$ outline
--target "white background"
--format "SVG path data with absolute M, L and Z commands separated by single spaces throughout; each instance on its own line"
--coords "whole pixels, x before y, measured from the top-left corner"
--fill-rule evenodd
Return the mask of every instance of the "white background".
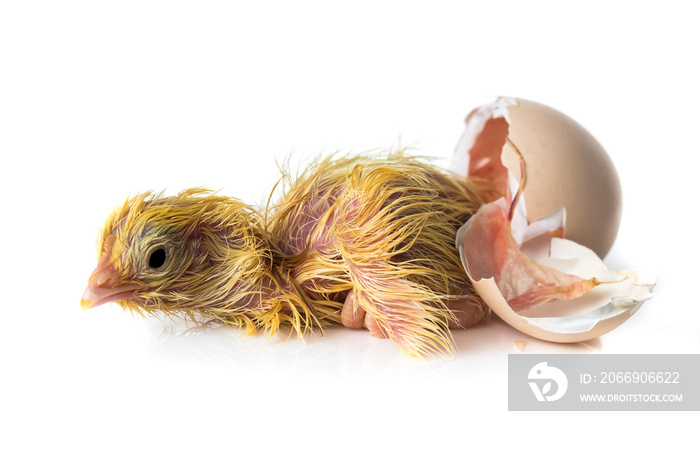
M 508 413 L 507 408 L 507 354 L 516 353 L 513 340 L 526 339 L 525 353 L 700 353 L 696 227 L 699 91 L 697 17 L 684 2 L 452 2 L 157 2 L 140 0 L 113 2 L 2 2 L 0 8 L 0 154 L 2 158 L 0 381 L 0 467 L 461 467 L 504 461 L 522 467 L 645 463 L 676 467 L 688 457 L 697 460 L 697 413 L 691 412 Z M 644 267 L 659 271 L 657 295 L 621 328 L 591 343 L 559 346 L 527 338 L 497 320 L 454 335 L 459 349 L 453 358 L 422 362 L 402 357 L 392 344 L 359 331 L 337 330 L 306 340 L 241 336 L 238 330 L 195 330 L 161 320 L 135 318 L 112 304 L 82 313 L 78 303 L 95 261 L 95 236 L 109 210 L 136 192 L 205 185 L 253 203 L 262 202 L 278 177 L 275 161 L 333 151 L 360 151 L 409 144 L 420 154 L 450 156 L 469 110 L 498 94 L 540 101 L 573 116 L 599 139 L 617 166 L 624 192 L 624 215 L 618 239 L 606 262 L 612 268 Z

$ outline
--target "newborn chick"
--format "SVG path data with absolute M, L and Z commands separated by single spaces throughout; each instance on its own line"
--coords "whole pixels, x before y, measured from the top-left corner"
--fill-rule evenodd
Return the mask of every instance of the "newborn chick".
M 316 163 L 287 188 L 281 202 L 264 215 L 236 199 L 195 188 L 170 197 L 145 193 L 128 200 L 108 218 L 99 239 L 99 259 L 81 303 L 84 309 L 115 301 L 125 308 L 143 314 L 161 313 L 218 319 L 223 323 L 274 332 L 289 324 L 300 336 L 314 328 L 335 325 L 368 329 L 372 335 L 390 338 L 405 354 L 419 357 L 452 351 L 453 343 L 448 327 L 468 327 L 486 316 L 487 308 L 473 290 L 455 248 L 455 233 L 483 203 L 477 189 L 457 176 L 399 152 L 382 157 L 327 158 Z

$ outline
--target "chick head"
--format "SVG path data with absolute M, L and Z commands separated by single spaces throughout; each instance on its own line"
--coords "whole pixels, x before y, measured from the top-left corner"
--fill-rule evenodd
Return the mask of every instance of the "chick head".
M 173 197 L 145 193 L 129 199 L 109 216 L 98 239 L 98 263 L 90 278 L 80 305 L 85 309 L 115 301 L 125 308 L 141 313 L 160 311 L 166 313 L 188 313 L 233 307 L 241 298 L 230 292 L 239 289 L 243 278 L 263 269 L 271 260 L 260 226 L 259 217 L 254 211 L 237 199 L 219 196 L 207 190 L 197 188 L 184 191 Z

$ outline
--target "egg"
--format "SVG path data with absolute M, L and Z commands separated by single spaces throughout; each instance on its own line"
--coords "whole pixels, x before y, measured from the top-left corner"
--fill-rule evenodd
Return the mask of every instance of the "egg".
M 600 144 L 582 127 L 564 114 L 541 104 L 521 99 L 500 98 L 469 113 L 465 130 L 455 152 L 453 169 L 466 175 L 483 189 L 487 201 L 457 233 L 456 242 L 464 267 L 477 292 L 494 313 L 518 330 L 536 338 L 557 342 L 573 342 L 593 339 L 614 329 L 629 319 L 652 295 L 656 277 L 652 272 L 632 270 L 609 271 L 601 260 L 613 245 L 619 227 L 621 212 L 621 191 L 618 177 L 610 158 Z
M 463 164 L 467 158 L 471 159 L 470 176 L 483 176 L 485 184 L 499 184 L 497 196 L 503 195 L 506 182 L 501 164 L 517 179 L 521 178 L 520 162 L 516 150 L 523 156 L 527 177 L 523 195 L 528 219 L 537 220 L 563 207 L 566 213 L 565 237 L 591 249 L 603 259 L 614 243 L 619 229 L 622 210 L 622 194 L 618 175 L 610 158 L 600 143 L 584 128 L 568 116 L 546 105 L 518 98 L 500 98 L 495 101 L 472 111 L 467 118 L 465 136 L 456 150 L 465 154 L 459 159 Z M 466 168 L 456 168 L 463 173 Z

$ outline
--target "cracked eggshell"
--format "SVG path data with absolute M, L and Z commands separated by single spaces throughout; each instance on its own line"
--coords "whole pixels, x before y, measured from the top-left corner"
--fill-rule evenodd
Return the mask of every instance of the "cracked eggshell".
M 552 108 L 539 103 L 518 98 L 499 98 L 496 102 L 477 108 L 468 115 L 465 136 L 469 140 L 471 127 L 471 142 L 461 141 L 456 152 L 492 151 L 495 158 L 501 150 L 500 157 L 502 163 L 516 179 L 520 179 L 519 158 L 510 146 L 504 145 L 506 135 L 523 154 L 527 170 L 527 183 L 524 190 L 525 207 L 530 220 L 538 220 L 563 207 L 566 211 L 566 222 L 565 237 L 591 249 L 602 259 L 608 253 L 614 242 L 619 229 L 622 210 L 622 197 L 619 179 L 612 161 L 600 143 L 582 126 L 566 115 Z M 454 168 L 464 174 L 466 168 Z M 470 156 L 462 155 L 462 162 Z
M 467 126 L 454 154 L 453 170 L 470 177 L 484 188 L 488 201 L 457 233 L 456 241 L 465 269 L 477 292 L 495 313 L 515 328 L 533 337 L 554 342 L 578 342 L 598 337 L 616 328 L 632 316 L 653 294 L 655 274 L 642 271 L 608 271 L 602 261 L 614 242 L 620 223 L 622 203 L 619 179 L 611 161 L 604 149 L 584 128 L 560 112 L 532 101 L 510 98 L 500 98 L 494 102 L 475 109 L 466 119 Z

